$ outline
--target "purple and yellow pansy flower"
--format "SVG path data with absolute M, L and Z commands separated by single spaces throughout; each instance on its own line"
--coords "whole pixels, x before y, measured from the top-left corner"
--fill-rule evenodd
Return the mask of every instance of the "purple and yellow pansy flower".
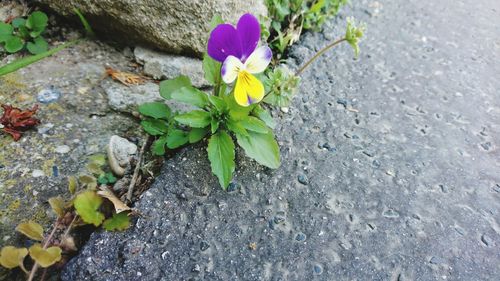
M 209 38 L 207 51 L 209 56 L 222 63 L 221 74 L 223 81 L 228 84 L 236 81 L 234 89 L 234 96 L 237 103 L 242 106 L 248 106 L 263 99 L 265 92 L 263 84 L 252 74 L 257 74 L 263 72 L 269 64 L 272 58 L 272 50 L 267 46 L 257 47 L 260 39 L 260 26 L 258 21 L 252 14 L 245 14 L 239 20 L 236 27 L 229 24 L 219 24 L 211 33 Z

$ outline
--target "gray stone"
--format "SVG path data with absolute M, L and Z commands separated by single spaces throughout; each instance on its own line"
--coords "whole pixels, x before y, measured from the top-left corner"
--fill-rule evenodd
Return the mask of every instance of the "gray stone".
M 358 61 L 352 60 L 352 50 L 347 44 L 328 52 L 303 73 L 300 87 L 287 115 L 274 110 L 278 125 L 275 131 L 280 145 L 282 164 L 277 170 L 266 169 L 251 161 L 238 149 L 236 179 L 241 185 L 236 192 L 223 192 L 211 171 L 203 143 L 180 150 L 166 161 L 159 176 L 135 206 L 142 215 L 134 219 L 133 227 L 124 232 L 112 233 L 101 231 L 94 233 L 79 255 L 71 260 L 63 271 L 62 280 L 139 280 L 135 272 L 142 272 L 141 280 L 487 280 L 498 280 L 500 230 L 498 225 L 500 199 L 492 187 L 500 183 L 498 153 L 482 149 L 480 143 L 498 142 L 500 127 L 500 101 L 498 97 L 500 65 L 500 54 L 498 50 L 500 1 L 494 0 L 433 1 L 409 0 L 404 2 L 360 0 L 353 2 L 353 11 L 347 12 L 367 22 L 369 27 Z M 299 65 L 319 48 L 328 44 L 325 38 L 336 38 L 344 32 L 344 20 L 327 22 L 322 33 L 306 33 L 288 55 Z M 299 183 L 296 176 L 306 168 L 310 181 L 308 186 Z M 316 146 L 327 141 L 338 150 L 329 154 Z M 335 101 L 345 98 L 357 111 L 348 111 Z M 373 159 L 362 152 L 369 151 L 383 164 L 378 170 L 373 168 Z M 274 219 L 282 212 L 287 215 L 285 223 L 275 226 Z M 296 241 L 298 231 L 308 234 L 305 242 Z M 440 184 L 451 187 L 446 193 L 436 188 Z M 204 251 L 199 248 L 202 240 L 211 246 Z M 483 234 L 487 235 L 488 246 L 480 239 Z M 192 272 L 196 265 L 200 265 L 200 272 Z
M 181 75 L 185 75 L 190 77 L 192 84 L 196 87 L 200 88 L 209 86 L 209 82 L 204 79 L 204 74 L 202 66 L 202 61 L 199 59 L 188 57 L 168 54 L 141 47 L 136 47 L 134 53 L 136 61 L 144 66 L 144 73 L 157 80 L 164 79 L 171 79 Z
M 145 84 L 139 85 L 126 86 L 110 79 L 102 81 L 101 85 L 108 98 L 108 104 L 110 108 L 117 111 L 130 113 L 137 111 L 137 107 L 141 104 L 148 102 L 161 101 L 162 99 L 159 93 L 159 87 L 156 83 L 146 82 Z
M 85 16 L 95 30 L 107 38 L 111 38 L 123 42 L 128 45 L 145 44 L 159 49 L 178 54 L 201 55 L 206 47 L 206 43 L 209 33 L 209 24 L 214 15 L 219 15 L 228 22 L 235 23 L 242 14 L 250 12 L 256 15 L 267 15 L 267 10 L 262 0 L 249 0 L 245 1 L 235 0 L 220 1 L 216 0 L 192 0 L 188 1 L 168 0 L 161 1 L 155 0 L 37 0 L 35 1 L 46 5 L 62 15 L 75 18 L 73 8 L 78 8 Z
M 131 157 L 137 152 L 137 146 L 126 139 L 115 135 L 110 138 L 107 148 L 108 162 L 112 170 L 116 175 L 123 176 L 125 169 L 130 162 Z

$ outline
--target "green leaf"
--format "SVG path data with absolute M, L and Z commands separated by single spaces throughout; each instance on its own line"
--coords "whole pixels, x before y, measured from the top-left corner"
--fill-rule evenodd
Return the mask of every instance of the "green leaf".
M 221 98 L 216 96 L 210 95 L 209 94 L 208 98 L 210 102 L 217 110 L 217 111 L 221 113 L 225 111 L 227 107 L 226 102 Z
M 26 22 L 26 20 L 25 19 L 21 17 L 18 17 L 13 20 L 12 21 L 12 26 L 15 28 L 19 28 L 20 26 L 24 26 Z
M 220 83 L 221 77 L 220 71 L 221 69 L 221 63 L 218 62 L 213 59 L 205 53 L 203 59 L 203 64 L 204 76 L 207 81 L 212 85 L 216 85 Z
M 248 116 L 248 117 L 241 120 L 240 122 L 243 127 L 248 130 L 251 131 L 259 133 L 268 133 L 270 130 L 266 125 L 264 122 L 257 118 L 252 116 Z
M 18 32 L 20 36 L 20 37 L 25 38 L 31 37 L 30 36 L 30 32 L 28 28 L 25 26 L 23 25 L 18 28 Z
M 171 115 L 171 111 L 169 107 L 165 104 L 160 102 L 149 102 L 151 103 L 146 103 L 139 106 L 138 110 L 142 115 L 152 117 L 156 119 L 169 119 Z
M 238 121 L 231 119 L 226 123 L 227 128 L 236 134 L 240 134 L 245 136 L 249 136 L 247 131 L 243 125 Z
M 216 16 L 215 14 L 210 22 L 210 30 L 214 29 L 217 25 L 224 23 L 224 21 L 220 15 L 218 14 L 216 14 Z
M 13 29 L 13 27 L 9 24 L 5 24 L 7 23 L 0 22 L 0 43 L 6 42 L 8 40 L 12 37 Z
M 113 214 L 112 218 L 105 220 L 102 227 L 108 231 L 122 231 L 128 229 L 130 225 L 130 219 L 128 215 L 128 212 L 122 212 L 117 214 Z
M 23 48 L 24 44 L 24 43 L 20 38 L 16 37 L 11 37 L 5 42 L 5 46 L 4 47 L 6 51 L 10 53 L 14 53 L 19 51 Z
M 74 206 L 77 212 L 85 222 L 93 225 L 98 226 L 104 221 L 104 216 L 101 212 L 97 211 L 102 203 L 102 198 L 93 191 L 88 190 L 77 195 L 74 201 Z
M 73 8 L 73 11 L 76 13 L 80 20 L 86 32 L 86 36 L 89 37 L 93 37 L 95 36 L 94 32 L 91 27 L 90 25 L 84 16 L 77 8 Z
M 27 44 L 27 48 L 29 52 L 35 55 L 38 54 L 45 52 L 48 50 L 48 43 L 42 37 L 38 37 L 32 42 L 28 42 Z
M 64 210 L 65 208 L 65 201 L 59 196 L 55 197 L 53 197 L 49 198 L 48 202 L 55 214 L 60 218 L 64 216 L 65 214 Z
M 22 264 L 24 259 L 27 255 L 29 251 L 25 248 L 18 248 L 11 246 L 6 246 L 1 249 L 0 256 L 0 266 L 1 264 L 4 268 L 11 269 L 17 267 Z
M 97 186 L 97 181 L 95 177 L 94 176 L 86 175 L 80 175 L 78 178 L 78 180 L 81 184 L 85 186 L 89 189 L 95 189 Z
M 189 139 L 187 134 L 185 131 L 177 129 L 174 129 L 170 130 L 167 136 L 167 147 L 171 149 L 174 149 L 179 147 L 187 143 Z
M 210 124 L 211 129 L 211 133 L 213 134 L 216 133 L 220 125 L 220 121 L 216 118 L 212 116 Z
M 46 14 L 40 11 L 34 11 L 28 18 L 25 25 L 30 29 L 32 30 L 39 31 L 43 31 L 47 25 L 48 21 L 48 18 Z
M 218 177 L 221 186 L 225 191 L 232 178 L 232 175 L 235 169 L 235 163 L 234 161 L 235 157 L 234 144 L 230 136 L 225 131 L 221 130 L 210 138 L 207 149 L 208 155 L 211 165 L 212 172 Z
M 171 95 L 175 92 L 183 88 L 183 87 L 187 87 L 191 86 L 191 82 L 189 78 L 189 77 L 181 75 L 173 79 L 167 80 L 162 81 L 160 84 L 160 94 L 163 98 L 168 99 L 166 100 L 171 99 Z
M 152 151 L 154 155 L 161 156 L 165 154 L 165 146 L 167 142 L 167 135 L 163 135 L 155 141 L 153 142 L 152 147 Z
M 16 227 L 16 231 L 17 231 L 23 234 L 32 240 L 41 241 L 43 240 L 43 227 L 39 224 L 35 222 L 31 221 L 27 221 L 29 222 L 21 223 Z
M 94 162 L 91 162 L 86 165 L 86 167 L 87 171 L 94 175 L 99 176 L 99 175 L 104 174 L 104 172 L 99 164 Z
M 116 182 L 117 180 L 117 179 L 113 174 L 113 173 L 108 172 L 105 174 L 108 181 L 108 183 L 112 184 Z
M 261 120 L 269 127 L 272 129 L 274 129 L 276 125 L 276 123 L 272 117 L 269 112 L 264 109 L 259 105 L 257 106 L 256 106 L 252 112 L 253 115 L 257 117 Z
M 225 95 L 224 98 L 229 109 L 229 114 L 233 119 L 238 120 L 239 120 L 249 115 L 249 114 L 254 108 L 257 104 L 253 104 L 249 106 L 245 107 L 241 106 L 236 102 L 233 94 L 229 94 L 231 95 Z
M 193 128 L 189 133 L 188 135 L 189 143 L 195 143 L 201 140 L 208 134 L 209 130 L 206 128 Z
M 52 265 L 61 260 L 61 255 L 62 251 L 60 247 L 56 246 L 50 247 L 46 249 L 43 249 L 41 245 L 39 243 L 32 245 L 29 249 L 29 253 L 31 258 L 37 262 L 41 267 L 46 268 Z
M 184 103 L 190 104 L 194 106 L 202 108 L 208 105 L 209 103 L 207 94 L 191 86 L 187 86 L 189 87 L 184 87 L 172 93 L 171 98 L 177 101 Z
M 168 131 L 168 126 L 165 121 L 158 119 L 147 119 L 142 121 L 141 120 L 141 125 L 145 131 L 149 134 L 154 136 L 166 134 Z
M 102 166 L 106 164 L 106 156 L 103 154 L 95 154 L 89 157 L 89 161 L 90 163 L 94 163 L 100 166 Z
M 68 179 L 68 191 L 72 194 L 74 194 L 78 186 L 78 182 L 75 176 L 69 176 Z
M 201 110 L 194 110 L 187 113 L 177 115 L 174 118 L 178 123 L 189 126 L 195 128 L 203 128 L 209 125 L 211 120 L 211 116 L 209 112 Z
M 248 131 L 249 137 L 239 134 L 236 135 L 238 143 L 245 151 L 247 155 L 255 160 L 259 163 L 267 167 L 274 169 L 278 168 L 280 165 L 279 147 L 271 132 L 264 134 Z

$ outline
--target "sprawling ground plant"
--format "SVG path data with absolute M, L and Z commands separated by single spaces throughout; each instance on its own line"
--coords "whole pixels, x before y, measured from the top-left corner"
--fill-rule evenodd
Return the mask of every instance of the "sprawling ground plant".
M 46 28 L 48 23 L 48 18 L 46 14 L 40 11 L 35 11 L 26 18 L 20 17 L 14 19 L 9 23 L 0 22 L 0 45 L 9 53 L 15 53 L 25 49 L 34 54 L 40 54 L 48 50 L 48 44 L 42 35 Z
M 239 20 L 236 26 L 222 22 L 220 18 L 214 19 L 203 64 L 206 80 L 213 84 L 213 92 L 206 93 L 193 87 L 188 77 L 182 76 L 160 83 L 160 95 L 165 99 L 188 104 L 195 108 L 189 112 L 173 113 L 166 104 L 158 102 L 144 104 L 139 107 L 139 112 L 146 117 L 141 124 L 146 132 L 157 137 L 151 148 L 156 155 L 164 155 L 165 148 L 174 149 L 189 143 L 196 143 L 208 137 L 208 158 L 211 164 L 212 171 L 217 177 L 222 188 L 226 189 L 232 179 L 235 168 L 235 140 L 248 156 L 264 166 L 274 169 L 278 168 L 280 164 L 279 148 L 272 130 L 275 124 L 269 112 L 261 105 L 262 101 L 279 106 L 287 106 L 298 83 L 298 75 L 314 60 L 325 51 L 342 42 L 347 41 L 357 49 L 358 41 L 363 34 L 363 28 L 355 26 L 352 20 L 348 22 L 346 36 L 327 46 L 323 49 L 294 74 L 285 68 L 277 68 L 265 75 L 262 74 L 268 67 L 272 59 L 272 51 L 267 45 L 259 45 L 261 31 L 258 20 L 252 14 L 245 14 Z

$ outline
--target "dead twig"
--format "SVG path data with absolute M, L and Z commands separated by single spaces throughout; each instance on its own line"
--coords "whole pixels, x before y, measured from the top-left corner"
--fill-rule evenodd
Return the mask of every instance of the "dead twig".
M 130 202 L 132 201 L 132 198 L 135 185 L 139 174 L 140 168 L 142 165 L 143 155 L 148 144 L 150 142 L 151 136 L 148 136 L 145 140 L 141 149 L 139 153 L 138 157 L 134 171 L 133 176 L 130 183 L 127 194 L 127 201 Z

